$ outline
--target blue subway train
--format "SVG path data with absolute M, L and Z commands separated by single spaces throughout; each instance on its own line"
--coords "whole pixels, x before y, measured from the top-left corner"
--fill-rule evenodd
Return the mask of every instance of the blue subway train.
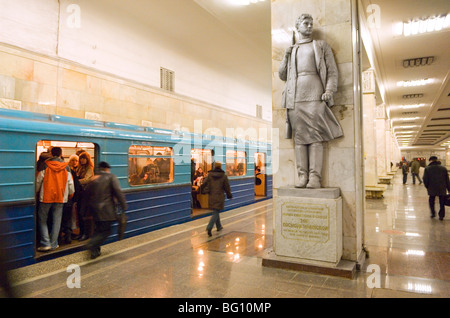
M 43 253 L 37 251 L 38 241 L 35 183 L 38 159 L 42 153 L 48 152 L 51 147 L 57 146 L 62 148 L 65 161 L 73 154 L 80 150 L 89 152 L 95 164 L 103 160 L 111 164 L 111 170 L 119 179 L 128 204 L 125 238 L 134 236 L 209 215 L 207 195 L 196 193 L 194 183 L 198 186 L 202 179 L 193 178 L 193 174 L 201 169 L 204 174 L 211 169 L 214 162 L 220 161 L 229 178 L 234 199 L 225 201 L 225 211 L 272 197 L 272 151 L 270 143 L 260 142 L 147 127 L 4 109 L 0 109 L 0 222 L 6 230 L 0 233 L 0 238 L 6 245 L 9 268 L 17 268 L 84 249 L 83 243 L 77 242 L 61 246 L 54 251 Z M 107 242 L 117 241 L 117 231 L 114 227 Z M 73 229 L 77 230 L 76 218 L 74 216 Z

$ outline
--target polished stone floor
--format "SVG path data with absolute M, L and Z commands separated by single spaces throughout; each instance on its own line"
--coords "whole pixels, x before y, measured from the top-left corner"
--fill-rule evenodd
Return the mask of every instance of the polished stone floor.
M 449 214 L 444 221 L 429 218 L 428 199 L 424 185 L 402 184 L 399 171 L 381 200 L 367 200 L 365 218 L 365 247 L 369 256 L 354 280 L 310 273 L 263 267 L 261 257 L 263 250 L 272 247 L 272 200 L 261 201 L 251 205 L 222 213 L 221 217 L 224 228 L 220 233 L 214 230 L 211 239 L 206 235 L 205 228 L 209 218 L 203 218 L 106 245 L 102 249 L 102 256 L 95 260 L 90 260 L 86 251 L 11 271 L 18 297 L 35 298 L 82 298 L 112 297 L 129 298 L 144 297 L 185 298 L 324 298 L 431 297 L 448 298 L 450 294 L 450 269 Z M 75 281 L 71 275 L 77 271 L 67 267 L 73 264 L 79 265 L 80 281 Z M 69 288 L 68 283 L 72 285 L 79 282 L 79 288 Z

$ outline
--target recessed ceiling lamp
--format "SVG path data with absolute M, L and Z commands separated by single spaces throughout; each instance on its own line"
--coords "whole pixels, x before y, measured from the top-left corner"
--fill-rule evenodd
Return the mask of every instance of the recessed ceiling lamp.
M 414 104 L 412 105 L 403 105 L 399 106 L 399 108 L 404 109 L 412 109 L 419 108 L 425 106 L 425 104 Z
M 231 4 L 241 6 L 245 6 L 256 3 L 260 2 L 264 2 L 266 0 L 228 0 Z
M 395 118 L 391 120 L 396 121 L 407 121 L 411 120 L 412 121 L 420 119 L 420 117 L 404 117 L 402 118 Z
M 414 86 L 419 86 L 426 85 L 432 83 L 432 79 L 421 79 L 419 80 L 405 81 L 401 81 L 397 82 L 397 86 L 409 87 Z
M 429 18 L 412 20 L 407 22 L 401 22 L 393 26 L 396 34 L 401 35 L 407 36 L 426 33 L 431 32 L 440 31 L 450 27 L 450 14 L 445 15 L 435 16 Z

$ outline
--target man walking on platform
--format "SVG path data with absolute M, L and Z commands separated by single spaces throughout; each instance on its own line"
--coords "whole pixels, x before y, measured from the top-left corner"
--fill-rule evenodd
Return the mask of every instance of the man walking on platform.
M 447 169 L 438 162 L 436 156 L 431 156 L 429 159 L 430 163 L 425 169 L 423 177 L 423 182 L 427 190 L 429 197 L 429 203 L 431 214 L 431 218 L 435 218 L 435 197 L 438 196 L 439 198 L 440 209 L 439 212 L 439 220 L 443 220 L 445 216 L 445 200 L 447 191 L 450 191 L 450 184 L 449 177 Z
M 224 210 L 225 192 L 228 199 L 232 199 L 232 195 L 230 186 L 229 181 L 225 173 L 222 169 L 222 166 L 220 162 L 214 162 L 214 169 L 208 172 L 208 176 L 201 186 L 201 193 L 209 193 L 209 208 L 213 209 L 212 215 L 210 220 L 207 226 L 207 230 L 208 236 L 212 236 L 211 232 L 215 224 L 218 232 L 223 228 L 220 221 L 220 210 Z
M 416 176 L 419 182 L 419 185 L 422 184 L 422 180 L 419 175 L 420 168 L 420 164 L 416 157 L 412 162 L 411 165 L 411 172 L 412 176 L 413 184 L 415 184 L 415 180 Z
M 110 234 L 112 225 L 117 219 L 117 211 L 116 202 L 119 203 L 124 212 L 127 208 L 125 197 L 121 190 L 119 181 L 115 175 L 110 172 L 110 165 L 106 162 L 102 161 L 99 164 L 100 173 L 92 178 L 91 182 L 87 185 L 86 190 L 89 208 L 94 217 L 95 227 L 93 236 L 86 247 L 91 253 L 91 258 L 94 259 L 100 256 L 100 247 Z

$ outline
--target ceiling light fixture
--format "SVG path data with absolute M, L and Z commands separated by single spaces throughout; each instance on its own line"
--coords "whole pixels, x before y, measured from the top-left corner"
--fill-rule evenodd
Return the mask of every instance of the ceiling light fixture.
M 412 120 L 410 121 L 416 120 L 421 118 L 419 117 L 408 117 L 404 118 L 395 118 L 391 120 L 396 121 L 396 120 L 400 121 L 407 121 Z
M 411 20 L 407 22 L 400 22 L 394 25 L 394 32 L 399 35 L 407 36 L 426 33 L 431 32 L 440 31 L 446 29 L 450 27 L 450 14 L 446 14 L 448 15 L 443 15 L 430 17 L 425 19 L 419 19 Z
M 428 57 L 423 57 L 408 59 L 403 60 L 403 66 L 404 68 L 421 66 L 430 65 L 434 62 L 434 57 L 432 56 Z
M 419 80 L 405 81 L 401 81 L 397 82 L 397 86 L 409 87 L 414 86 L 421 86 L 426 85 L 432 83 L 432 79 L 421 79 Z
M 419 94 L 406 94 L 402 96 L 405 99 L 420 98 L 421 98 L 425 95 L 421 93 Z
M 245 6 L 256 3 L 260 2 L 264 2 L 266 0 L 228 0 L 231 4 L 241 6 Z
M 403 105 L 399 106 L 399 108 L 404 109 L 410 109 L 419 108 L 425 106 L 425 104 L 414 104 L 412 105 Z

